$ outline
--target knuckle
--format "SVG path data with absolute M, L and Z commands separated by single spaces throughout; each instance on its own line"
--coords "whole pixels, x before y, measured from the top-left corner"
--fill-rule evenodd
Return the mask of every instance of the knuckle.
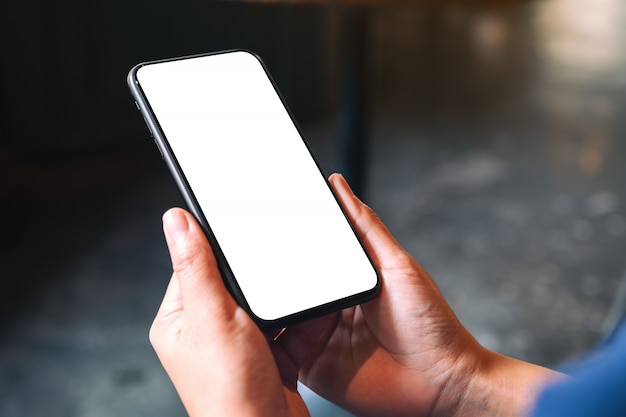
M 185 273 L 183 274 L 192 273 L 197 267 L 199 255 L 199 251 L 195 248 L 185 245 L 182 247 L 178 247 L 176 252 L 172 258 L 172 262 L 173 270 L 177 273 Z
M 151 345 L 156 352 L 160 351 L 162 337 L 163 331 L 157 320 L 155 320 L 152 324 L 149 330 L 148 337 Z

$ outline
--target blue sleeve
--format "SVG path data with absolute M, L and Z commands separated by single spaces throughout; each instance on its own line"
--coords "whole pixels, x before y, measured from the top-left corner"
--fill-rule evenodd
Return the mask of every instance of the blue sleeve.
M 570 372 L 572 378 L 552 385 L 546 388 L 539 398 L 532 417 L 626 417 L 626 325 L 622 327 L 609 342 L 590 355 Z

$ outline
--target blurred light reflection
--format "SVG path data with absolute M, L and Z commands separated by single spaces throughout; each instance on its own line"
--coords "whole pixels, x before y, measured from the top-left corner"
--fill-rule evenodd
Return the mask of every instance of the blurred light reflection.
M 560 79 L 567 78 L 580 82 L 591 78 L 595 79 L 609 77 L 609 80 L 626 83 L 626 78 L 621 74 L 626 68 L 622 52 L 626 35 L 626 28 L 621 24 L 626 14 L 626 3 L 622 0 L 554 0 L 539 4 L 536 9 L 535 28 L 542 59 L 547 65 L 547 71 Z
M 587 177 L 595 177 L 605 169 L 615 143 L 617 121 L 620 117 L 620 98 L 613 92 L 626 86 L 626 54 L 622 51 L 626 41 L 626 27 L 622 24 L 626 18 L 626 3 L 621 0 L 551 0 L 537 4 L 533 10 L 532 21 L 540 75 L 535 92 L 538 104 L 546 110 L 550 120 L 548 143 L 553 168 L 555 172 L 566 176 L 577 173 Z

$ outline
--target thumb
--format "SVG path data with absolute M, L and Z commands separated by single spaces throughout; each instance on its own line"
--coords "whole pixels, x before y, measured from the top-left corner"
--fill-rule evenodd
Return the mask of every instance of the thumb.
M 171 258 L 174 275 L 177 279 L 183 306 L 185 314 L 216 314 L 218 319 L 231 316 L 234 312 L 237 306 L 223 284 L 214 254 L 201 228 L 191 214 L 181 208 L 174 208 L 167 211 L 163 217 L 163 228 Z M 216 323 L 221 321 L 216 319 Z
M 355 230 L 377 267 L 381 270 L 395 268 L 406 262 L 408 257 L 405 251 L 370 207 L 363 203 L 353 192 L 344 177 L 340 174 L 331 174 L 329 181 L 347 215 L 354 226 Z

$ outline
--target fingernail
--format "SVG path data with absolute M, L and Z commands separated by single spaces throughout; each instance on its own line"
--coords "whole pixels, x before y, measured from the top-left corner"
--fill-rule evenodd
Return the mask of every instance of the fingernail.
M 163 227 L 166 238 L 169 241 L 173 241 L 176 237 L 187 233 L 189 229 L 189 223 L 186 214 L 182 210 L 178 209 L 169 209 L 163 216 Z
M 337 178 L 337 185 L 350 195 L 353 195 L 354 193 L 351 188 L 347 182 L 347 181 L 343 175 L 339 173 L 335 174 Z

